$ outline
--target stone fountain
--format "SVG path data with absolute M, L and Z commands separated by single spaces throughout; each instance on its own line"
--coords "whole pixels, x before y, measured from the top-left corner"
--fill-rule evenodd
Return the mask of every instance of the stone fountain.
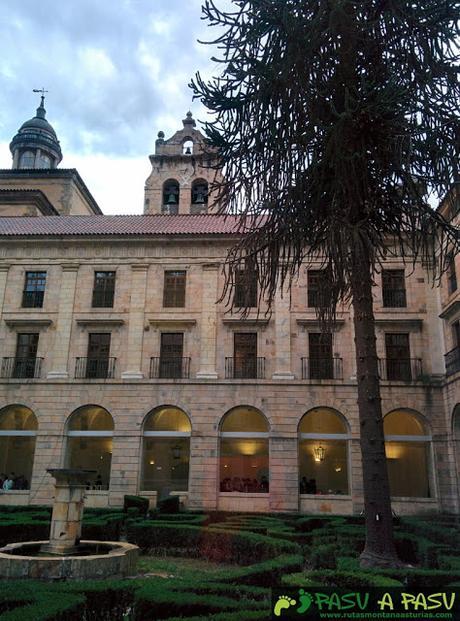
M 55 479 L 55 498 L 53 508 L 49 541 L 39 541 L 12 543 L 0 549 L 0 578 L 71 579 L 88 579 L 109 577 L 113 578 L 131 575 L 135 570 L 138 554 L 137 546 L 122 542 L 114 542 L 81 540 L 81 529 L 87 478 L 95 471 L 68 469 L 49 469 L 48 471 Z

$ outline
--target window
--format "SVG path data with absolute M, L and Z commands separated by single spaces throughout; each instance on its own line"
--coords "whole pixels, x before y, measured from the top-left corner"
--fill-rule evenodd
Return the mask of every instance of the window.
M 19 168 L 24 169 L 30 168 L 34 168 L 35 164 L 35 156 L 34 152 L 28 151 L 26 151 L 21 155 L 19 163 Z
M 163 307 L 185 307 L 186 271 L 165 271 L 164 276 L 164 284 Z
M 159 377 L 162 378 L 180 378 L 184 375 L 182 374 L 183 360 L 183 333 L 161 333 L 161 340 L 160 356 Z
M 163 187 L 162 210 L 162 214 L 168 214 L 172 215 L 178 213 L 180 192 L 179 188 L 179 184 L 176 180 L 170 179 L 164 183 Z
M 257 358 L 257 333 L 244 333 L 234 333 L 234 358 L 230 359 L 231 367 L 227 369 L 226 377 L 232 377 L 236 379 L 246 379 L 263 377 L 263 359 Z
M 262 413 L 256 409 L 251 407 L 240 406 L 233 409 L 225 415 L 221 425 L 220 436 L 220 492 L 251 493 L 269 493 L 269 425 Z
M 404 270 L 396 270 L 382 270 L 382 298 L 384 307 L 392 307 L 394 308 L 407 306 L 406 298 L 405 279 Z
M 141 491 L 156 491 L 158 500 L 175 492 L 188 491 L 190 448 L 191 424 L 186 414 L 178 408 L 170 406 L 164 406 L 156 409 L 149 413 L 144 424 L 142 462 Z
M 307 277 L 307 303 L 308 307 L 317 307 L 321 306 L 321 292 L 322 290 L 324 277 L 323 270 L 308 270 Z
M 38 159 L 38 166 L 36 167 L 43 169 L 47 169 L 51 168 L 51 158 L 47 155 L 43 153 L 40 153 L 40 155 Z
M 66 468 L 94 470 L 94 474 L 88 476 L 87 489 L 104 490 L 109 490 L 111 466 L 114 424 L 111 414 L 102 407 L 95 405 L 89 405 L 78 408 L 71 416 L 68 422 L 67 427 Z
M 35 450 L 36 434 L 38 427 L 37 420 L 33 412 L 27 407 L 20 405 L 10 405 L 0 410 L 0 477 L 4 485 L 5 477 L 11 481 L 11 490 L 26 490 L 30 489 Z
M 337 412 L 328 408 L 315 408 L 304 415 L 299 424 L 299 482 L 301 494 L 331 494 L 338 495 L 349 494 L 348 469 L 348 446 L 350 438 L 346 424 L 342 416 Z
M 25 282 L 22 300 L 22 307 L 27 308 L 43 308 L 44 295 L 46 284 L 46 279 L 47 273 L 43 271 L 37 272 L 27 271 L 25 274 Z
M 309 379 L 334 379 L 334 368 L 332 346 L 332 333 L 309 333 Z
M 37 365 L 37 354 L 39 337 L 39 333 L 18 333 L 17 335 L 16 354 L 12 377 L 17 378 L 32 378 L 36 377 Z
M 258 290 L 257 287 L 257 271 L 253 266 L 247 265 L 245 269 L 240 269 L 235 271 L 235 277 L 234 286 L 235 284 L 233 303 L 234 307 L 243 308 L 250 308 L 257 307 L 258 302 L 257 297 Z
M 409 338 L 409 334 L 405 333 L 387 333 L 385 336 L 386 360 L 386 380 L 411 381 L 412 377 Z
M 113 307 L 114 301 L 115 281 L 116 275 L 116 271 L 96 271 L 95 274 L 92 298 L 92 307 Z
M 448 257 L 447 262 L 448 260 L 447 274 L 448 286 L 448 290 L 449 294 L 454 293 L 457 289 L 457 281 L 455 261 L 455 256 L 452 252 Z
M 113 377 L 114 367 L 114 359 L 109 357 L 110 351 L 111 333 L 90 333 L 88 336 L 88 345 L 87 358 L 77 359 L 77 377 L 85 377 L 89 379 L 94 378 L 108 378 Z M 78 370 L 78 363 L 80 360 L 80 367 Z
M 431 456 L 430 451 L 431 438 L 420 416 L 405 410 L 398 410 L 387 414 L 384 419 L 385 448 L 391 496 L 398 497 L 422 497 L 427 498 L 431 496 L 430 481 Z
M 452 325 L 452 332 L 453 348 L 460 348 L 460 320 L 456 320 Z

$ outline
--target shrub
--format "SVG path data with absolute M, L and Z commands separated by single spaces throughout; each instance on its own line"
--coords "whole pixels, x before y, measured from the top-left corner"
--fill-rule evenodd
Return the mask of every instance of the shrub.
M 170 496 L 161 500 L 157 504 L 157 509 L 159 513 L 170 514 L 175 514 L 179 513 L 180 509 L 180 501 L 178 496 Z
M 124 503 L 123 508 L 126 513 L 131 508 L 135 508 L 138 510 L 139 514 L 145 516 L 149 509 L 149 499 L 144 497 L 133 495 L 124 495 Z
M 315 546 L 310 550 L 309 559 L 311 566 L 315 569 L 320 568 L 331 569 L 335 569 L 336 565 L 337 545 L 332 543 L 328 544 L 319 545 Z
M 330 586 L 340 588 L 355 588 L 378 587 L 386 588 L 396 586 L 401 586 L 401 582 L 388 576 L 361 571 L 340 571 L 323 570 L 297 573 L 282 577 L 282 583 L 287 586 L 295 587 L 310 586 Z

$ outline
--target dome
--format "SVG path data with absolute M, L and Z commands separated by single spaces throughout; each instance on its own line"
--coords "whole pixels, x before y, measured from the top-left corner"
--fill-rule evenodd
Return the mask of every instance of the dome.
M 37 109 L 36 116 L 24 122 L 10 143 L 10 150 L 13 156 L 13 168 L 55 168 L 62 159 L 62 154 L 59 142 L 55 131 L 51 125 L 46 119 L 46 111 L 44 107 L 44 98 L 42 95 L 40 105 Z M 39 158 L 35 157 L 39 153 Z M 23 164 L 22 161 L 27 162 Z

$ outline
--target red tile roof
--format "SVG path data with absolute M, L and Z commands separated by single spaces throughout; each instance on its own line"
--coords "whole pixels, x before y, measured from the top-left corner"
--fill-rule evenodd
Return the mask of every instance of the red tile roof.
M 0 236 L 95 236 L 144 236 L 185 235 L 236 235 L 239 218 L 235 216 L 230 216 L 207 214 L 198 215 L 100 215 L 78 216 L 40 217 L 0 217 Z

